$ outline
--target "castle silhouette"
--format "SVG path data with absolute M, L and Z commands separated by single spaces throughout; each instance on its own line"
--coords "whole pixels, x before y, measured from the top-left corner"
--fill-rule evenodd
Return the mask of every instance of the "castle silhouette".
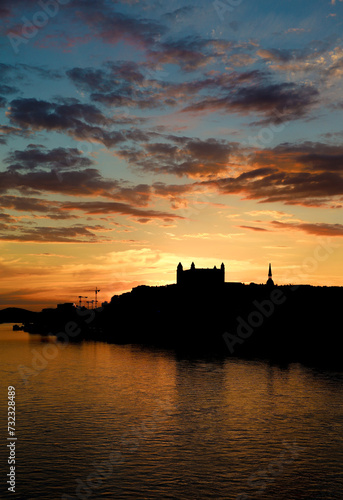
M 213 269 L 209 268 L 196 268 L 193 261 L 189 270 L 184 270 L 181 262 L 177 265 L 176 278 L 176 282 L 178 286 L 190 288 L 201 287 L 211 288 L 220 286 L 225 284 L 225 267 L 223 262 L 219 268 L 215 267 Z M 272 278 L 272 273 L 271 264 L 269 264 L 268 281 L 267 279 L 266 285 L 270 287 L 274 287 L 274 282 Z M 234 284 L 240 284 L 239 282 Z
M 196 287 L 194 286 L 211 287 L 221 285 L 225 283 L 225 267 L 223 262 L 218 270 L 215 265 L 213 269 L 205 268 L 196 268 L 193 261 L 189 270 L 184 270 L 182 265 L 180 261 L 177 267 L 177 285 L 181 286 Z

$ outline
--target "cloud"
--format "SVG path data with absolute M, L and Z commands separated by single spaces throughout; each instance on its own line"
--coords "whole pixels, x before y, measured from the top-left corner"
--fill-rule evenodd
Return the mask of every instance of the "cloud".
M 7 89 L 7 93 L 12 93 L 19 92 L 19 89 L 15 86 L 25 81 L 26 83 L 30 80 L 30 76 L 37 77 L 41 79 L 58 80 L 62 78 L 63 74 L 62 72 L 48 68 L 44 66 L 36 66 L 23 63 L 10 64 L 4 63 L 0 63 L 0 89 L 2 84 Z
M 80 21 L 90 29 L 95 37 L 100 39 L 104 42 L 110 44 L 116 44 L 120 41 L 124 40 L 140 47 L 152 46 L 158 38 L 165 33 L 166 27 L 157 21 L 149 19 L 135 17 L 113 10 L 109 5 L 102 1 L 95 4 L 91 3 L 83 4 L 81 9 L 76 11 L 75 21 Z
M 32 170 L 44 168 L 59 170 L 90 167 L 94 162 L 88 158 L 81 155 L 83 154 L 77 148 L 62 148 L 62 147 L 46 150 L 44 147 L 30 144 L 25 151 L 17 150 L 9 154 L 5 160 L 9 165 L 9 170 Z
M 14 127 L 2 125 L 0 125 L 0 134 L 2 134 L 4 136 L 12 136 L 12 135 L 24 137 L 28 137 L 30 134 L 29 130 L 24 130 L 18 127 Z
M 222 62 L 226 60 L 228 51 L 235 47 L 234 43 L 230 41 L 222 39 L 210 39 L 195 35 L 189 35 L 185 37 L 176 39 L 169 39 L 159 43 L 153 48 L 147 51 L 148 58 L 156 64 L 173 64 L 178 65 L 184 72 L 191 72 L 204 67 L 219 60 Z
M 246 86 L 242 86 L 231 90 L 225 95 L 217 97 L 207 97 L 187 106 L 182 110 L 185 112 L 211 112 L 216 111 L 230 113 L 237 113 L 244 116 L 255 113 L 264 117 L 259 123 L 278 123 L 291 120 L 296 120 L 305 117 L 308 113 L 318 101 L 319 93 L 315 88 L 310 85 L 300 85 L 288 83 L 261 84 Z
M 69 70 L 66 73 L 68 77 L 81 92 L 89 92 L 91 101 L 108 106 L 121 107 L 128 108 L 146 109 L 166 106 L 177 105 L 173 98 L 172 86 L 165 83 L 160 79 L 162 73 L 145 63 L 139 63 L 124 61 L 108 62 L 100 68 L 82 68 L 76 67 Z M 117 121 L 115 116 L 113 121 Z
M 0 172 L 0 192 L 6 192 L 14 189 L 26 193 L 36 194 L 41 192 L 66 194 L 76 196 L 94 196 L 99 195 L 107 197 L 113 197 L 116 190 L 119 186 L 118 182 L 114 180 L 108 182 L 101 175 L 97 169 L 87 168 L 81 171 L 66 171 L 62 172 L 54 171 L 29 171 L 24 173 L 14 170 L 15 171 L 8 170 L 4 172 Z
M 290 143 L 284 143 L 274 148 L 257 151 L 246 158 L 250 169 L 233 177 L 225 177 L 215 180 L 203 181 L 197 184 L 216 189 L 221 194 L 241 194 L 247 199 L 256 199 L 265 203 L 280 202 L 290 205 L 299 205 L 317 207 L 328 207 L 333 208 L 341 206 L 340 200 L 343 195 L 343 147 L 308 141 L 303 143 L 294 144 Z
M 291 229 L 300 230 L 312 235 L 319 236 L 329 236 L 336 237 L 343 236 L 343 224 L 318 223 L 286 223 L 278 221 L 271 221 L 275 228 L 280 229 Z
M 4 213 L 0 213 L 0 220 L 8 222 L 13 222 L 15 221 L 14 217 L 11 216 L 11 215 Z
M 51 219 L 69 219 L 76 218 L 80 215 L 72 215 L 72 212 L 81 212 L 81 216 L 90 215 L 125 215 L 137 218 L 152 219 L 157 219 L 167 221 L 179 219 L 183 219 L 183 217 L 174 213 L 167 212 L 144 208 L 139 208 L 129 204 L 121 202 L 99 201 L 88 200 L 84 202 L 80 201 L 75 202 L 71 201 L 64 202 L 48 200 L 42 198 L 19 196 L 9 195 L 1 196 L 0 203 L 0 207 L 20 212 L 39 213 Z M 2 218 L 6 223 L 10 220 L 4 216 Z
M 316 207 L 321 206 L 331 206 L 336 196 L 342 196 L 343 192 L 343 179 L 341 175 L 333 172 L 320 173 L 300 172 L 288 172 L 282 171 L 276 168 L 261 168 L 245 172 L 235 177 L 227 177 L 216 180 L 204 181 L 197 184 L 204 186 L 214 188 L 221 194 L 241 194 L 246 199 L 256 199 L 264 203 L 272 203 L 279 202 L 289 205 L 299 205 Z
M 261 83 L 266 76 L 263 72 L 256 70 L 241 72 L 233 71 L 229 73 L 207 72 L 204 78 L 196 78 L 177 82 L 171 81 L 169 73 L 162 71 L 158 62 L 142 62 L 138 63 L 125 61 L 108 62 L 97 68 L 83 68 L 77 67 L 67 70 L 66 75 L 82 94 L 89 93 L 89 98 L 96 103 L 117 108 L 124 108 L 127 115 L 133 107 L 140 110 L 160 108 L 180 107 L 180 103 L 191 103 L 193 98 L 205 91 L 213 93 L 227 93 L 244 85 L 257 84 Z M 241 54 L 235 60 L 235 64 L 248 64 L 248 54 Z M 211 41 L 211 45 L 215 44 L 220 46 L 224 42 L 216 41 Z M 111 122 L 120 123 L 115 115 Z M 194 56 L 189 58 L 194 65 Z M 204 41 L 205 45 L 210 41 Z
M 10 195 L 5 195 L 0 198 L 0 207 L 8 209 L 17 211 L 32 212 L 41 212 L 46 213 L 49 211 L 56 210 L 57 206 L 57 203 L 38 198 L 30 197 L 22 197 Z
M 99 196 L 120 202 L 128 202 L 136 206 L 146 206 L 151 199 L 152 191 L 151 187 L 146 184 L 131 185 L 127 182 L 104 178 L 97 169 L 86 168 L 78 171 L 74 170 L 56 171 L 30 171 L 23 173 L 16 170 L 8 170 L 4 172 L 0 172 L 0 192 L 4 194 L 14 190 L 18 191 L 24 195 L 33 195 L 55 193 L 72 196 L 91 197 L 99 197 Z
M 103 177 L 98 169 L 90 167 L 94 162 L 86 157 L 76 148 L 62 148 L 47 149 L 40 145 L 30 144 L 24 151 L 16 150 L 11 152 L 5 160 L 9 165 L 6 171 L 0 172 L 0 191 L 2 195 L 0 206 L 10 209 L 44 212 L 51 218 L 64 218 L 59 210 L 66 209 L 59 203 L 37 198 L 37 195 L 47 195 L 53 193 L 76 197 L 86 197 L 91 199 L 83 204 L 79 204 L 80 209 L 88 213 L 87 207 L 99 213 L 119 213 L 155 218 L 176 217 L 172 214 L 158 211 L 144 211 L 137 207 L 147 207 L 154 196 L 171 199 L 174 203 L 191 188 L 187 186 L 166 185 L 162 183 L 156 183 L 152 185 L 141 183 L 136 185 L 126 181 Z M 110 199 L 110 204 L 105 201 L 92 202 L 99 197 Z M 12 195 L 12 190 L 21 193 L 21 197 Z M 210 150 L 205 153 L 210 156 Z M 75 204 L 69 207 L 77 208 Z
M 162 16 L 165 18 L 169 21 L 174 22 L 172 23 L 185 21 L 185 16 L 186 18 L 189 14 L 193 13 L 196 8 L 196 7 L 188 5 L 186 5 L 186 6 L 175 9 L 174 11 L 168 12 Z
M 83 226 L 79 224 L 69 227 L 58 227 L 46 226 L 31 228 L 22 228 L 14 234 L 1 234 L 1 239 L 8 241 L 30 242 L 37 243 L 41 242 L 52 243 L 98 243 L 105 240 L 104 238 L 99 236 L 96 232 L 106 229 L 101 226 Z M 107 237 L 105 241 L 109 240 Z
M 18 88 L 14 87 L 4 84 L 0 84 L 0 93 L 3 94 L 7 95 L 13 93 L 15 93 L 19 91 Z
M 136 217 L 142 217 L 145 219 L 161 219 L 167 221 L 178 219 L 183 219 L 183 217 L 176 214 L 148 209 L 139 209 L 123 203 L 113 202 L 91 201 L 85 202 L 70 202 L 62 204 L 62 209 L 67 211 L 74 210 L 82 211 L 86 214 L 92 215 L 107 214 L 115 214 L 128 215 Z
M 118 154 L 125 159 L 131 164 L 142 169 L 144 171 L 176 175 L 180 177 L 184 176 L 193 178 L 200 177 L 216 177 L 229 169 L 231 157 L 239 153 L 239 147 L 238 143 L 211 138 L 204 140 L 196 138 L 182 137 L 170 135 L 161 136 L 165 142 L 152 142 L 144 144 L 141 147 L 121 148 Z
M 207 65 L 212 59 L 212 55 L 209 55 L 203 52 L 202 47 L 191 38 L 186 39 L 161 43 L 156 50 L 150 50 L 148 53 L 148 58 L 158 64 L 176 64 L 180 66 L 183 71 L 193 71 Z
M 241 225 L 237 227 L 240 227 L 238 228 L 253 230 L 251 231 L 261 232 L 268 231 L 267 229 L 255 226 Z
M 5 19 L 3 18 L 9 17 L 9 16 L 11 12 L 9 8 L 7 7 L 5 7 L 1 6 L 0 9 L 0 18 Z
M 239 53 L 231 55 L 228 59 L 228 63 L 236 67 L 241 67 L 248 66 L 252 64 L 256 61 L 256 60 L 257 59 L 249 54 L 240 53 Z
M 343 146 L 339 145 L 326 144 L 322 142 L 307 141 L 299 144 L 283 143 L 270 150 L 270 149 L 260 150 L 251 156 L 251 160 L 254 165 L 265 166 L 277 166 L 286 170 L 301 171 L 320 172 L 324 173 L 331 172 L 339 172 L 343 171 Z
M 292 74 L 293 79 L 295 78 L 311 80 L 316 83 L 317 86 L 323 84 L 330 86 L 337 80 L 341 78 L 343 73 L 343 51 L 341 45 L 341 41 L 335 36 L 326 38 L 319 43 L 312 42 L 302 48 L 292 49 L 278 49 L 274 48 L 266 49 L 258 49 L 257 55 L 264 60 L 270 69 L 280 72 L 286 72 Z
M 84 68 L 76 67 L 66 71 L 66 73 L 69 79 L 79 88 L 85 91 L 92 92 L 111 92 L 116 87 L 122 87 L 124 83 L 128 84 L 137 83 L 142 84 L 145 78 L 138 63 L 127 61 L 121 61 L 114 63 L 108 61 L 104 68 Z M 129 94 L 130 88 L 127 86 L 126 89 Z
M 88 140 L 101 143 L 109 148 L 126 139 L 120 132 L 106 130 L 113 122 L 108 118 L 94 105 L 81 103 L 76 99 L 62 100 L 62 102 L 49 102 L 32 98 L 14 99 L 10 104 L 7 115 L 11 123 L 19 126 L 25 130 L 29 129 L 34 131 L 43 130 L 63 132 L 71 136 L 77 140 Z
M 1 10 L 7 11 L 5 13 L 6 16 L 8 11 L 9 14 L 10 13 L 12 12 L 12 8 L 14 10 L 18 8 L 22 9 L 25 6 L 30 6 L 28 7 L 35 6 L 36 4 L 36 0 L 2 0 L 1 6 Z

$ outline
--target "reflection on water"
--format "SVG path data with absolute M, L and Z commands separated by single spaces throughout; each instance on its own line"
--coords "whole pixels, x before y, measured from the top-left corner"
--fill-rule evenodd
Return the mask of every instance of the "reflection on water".
M 278 367 L 260 361 L 181 359 L 171 353 L 132 346 L 119 346 L 100 343 L 79 343 L 58 349 L 44 367 L 39 355 L 46 344 L 55 340 L 9 331 L 9 326 L 0 326 L 1 360 L 1 379 L 17 388 L 17 467 L 17 493 L 11 498 L 32 499 L 87 498 L 102 499 L 279 499 L 342 499 L 342 394 L 340 374 L 315 370 L 297 365 Z M 32 370 L 32 374 L 25 379 L 18 371 L 18 365 Z

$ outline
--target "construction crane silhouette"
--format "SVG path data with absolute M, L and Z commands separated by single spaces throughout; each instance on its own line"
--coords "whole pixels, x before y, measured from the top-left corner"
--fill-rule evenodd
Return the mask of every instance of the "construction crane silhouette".
M 101 292 L 99 291 L 101 290 L 96 287 L 95 291 L 94 289 L 92 290 L 87 290 L 85 291 L 90 291 L 95 293 L 95 299 L 94 301 L 95 305 L 95 309 L 97 308 L 98 302 L 97 296 L 98 292 Z
M 78 296 L 79 300 L 79 305 L 80 309 L 82 305 L 82 299 L 85 298 L 89 298 L 86 296 Z

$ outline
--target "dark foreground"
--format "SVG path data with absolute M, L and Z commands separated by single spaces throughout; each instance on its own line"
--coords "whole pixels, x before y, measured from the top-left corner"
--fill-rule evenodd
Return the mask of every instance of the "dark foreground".
M 290 362 L 301 361 L 336 368 L 341 368 L 341 351 L 343 287 L 284 286 L 271 288 L 263 285 L 226 284 L 213 290 L 183 288 L 173 285 L 162 287 L 152 287 L 140 286 L 125 294 L 113 297 L 110 303 L 96 310 L 68 306 L 45 310 L 24 320 L 11 318 L 12 322 L 23 322 L 25 332 L 57 335 L 60 342 L 77 341 L 89 339 L 121 344 L 135 343 L 169 348 L 195 355 L 253 357 Z

